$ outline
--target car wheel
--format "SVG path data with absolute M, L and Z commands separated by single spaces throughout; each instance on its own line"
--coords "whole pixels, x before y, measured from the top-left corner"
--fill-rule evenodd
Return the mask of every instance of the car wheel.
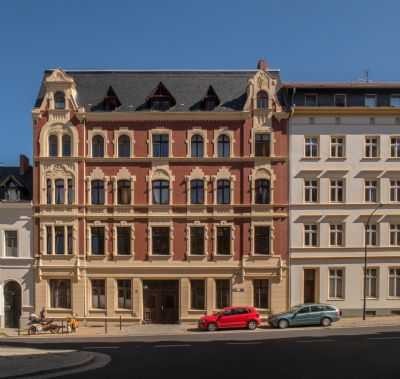
M 283 319 L 279 321 L 278 326 L 280 329 L 284 329 L 288 327 L 289 325 L 288 321 L 285 319 Z
M 214 323 L 210 323 L 207 328 L 209 332 L 210 331 L 213 332 L 217 330 L 217 325 Z
M 330 326 L 332 322 L 330 318 L 325 317 L 325 319 L 324 317 L 321 321 L 321 325 L 325 327 L 329 327 Z
M 249 330 L 255 330 L 257 327 L 257 322 L 253 320 L 249 321 L 247 326 Z

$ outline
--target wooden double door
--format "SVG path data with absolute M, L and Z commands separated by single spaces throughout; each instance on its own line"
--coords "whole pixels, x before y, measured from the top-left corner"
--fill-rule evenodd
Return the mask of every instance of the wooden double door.
M 144 321 L 154 323 L 177 323 L 179 320 L 179 280 L 145 280 L 143 284 Z

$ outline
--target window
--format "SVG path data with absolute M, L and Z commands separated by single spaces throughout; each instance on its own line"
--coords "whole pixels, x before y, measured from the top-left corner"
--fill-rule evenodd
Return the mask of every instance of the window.
M 254 229 L 254 254 L 259 255 L 269 255 L 271 254 L 270 247 L 270 227 L 268 226 L 255 226 Z
M 153 156 L 156 157 L 168 157 L 169 155 L 169 135 L 167 134 L 155 134 L 152 136 L 153 142 Z
M 336 107 L 345 107 L 346 105 L 346 95 L 344 94 L 335 94 L 334 99 L 334 103 Z
M 270 134 L 266 133 L 256 133 L 255 136 L 255 156 L 260 157 L 268 157 L 270 156 L 270 152 L 271 140 Z
M 344 297 L 344 273 L 343 269 L 329 269 L 329 297 L 332 299 L 343 299 Z
M 365 241 L 367 246 L 377 246 L 378 242 L 378 237 L 377 224 L 369 224 L 365 225 Z
M 377 137 L 366 137 L 365 140 L 365 157 L 368 158 L 377 158 L 379 155 L 379 138 Z
M 64 204 L 64 197 L 65 193 L 64 186 L 64 180 L 62 179 L 59 179 L 55 180 L 55 203 L 58 204 Z
M 400 180 L 390 180 L 390 201 L 395 202 L 400 202 Z
M 190 229 L 190 254 L 193 255 L 204 255 L 205 253 L 205 230 L 204 226 L 191 226 Z
M 391 153 L 391 158 L 400 158 L 400 137 L 391 137 L 391 145 L 390 149 Z
M 63 226 L 57 226 L 54 228 L 55 232 L 55 254 L 62 255 L 65 253 L 65 235 L 64 233 L 65 231 Z
M 166 180 L 154 180 L 152 183 L 152 194 L 153 204 L 169 204 L 169 182 Z
M 333 202 L 343 202 L 344 200 L 344 184 L 343 180 L 338 180 L 334 179 L 336 180 L 330 180 L 330 201 Z
M 231 228 L 230 226 L 224 227 L 217 227 L 217 249 L 216 254 L 219 255 L 230 255 L 231 253 Z
M 190 188 L 191 204 L 204 204 L 204 181 L 200 179 L 190 180 Z
M 71 308 L 71 281 L 67 279 L 49 279 L 50 295 L 50 308 L 60 308 L 67 309 Z
M 400 95 L 392 95 L 390 101 L 390 106 L 395 107 L 400 107 Z
M 123 279 L 125 280 L 117 280 L 118 303 L 118 308 L 121 309 L 131 309 L 132 307 L 132 287 L 131 280 L 127 280 Z
M 92 308 L 95 309 L 105 309 L 106 307 L 105 286 L 105 280 L 95 279 L 97 280 L 91 280 L 92 298 Z
M 68 204 L 72 204 L 74 200 L 74 196 L 73 181 L 72 179 L 68 179 L 67 182 L 67 198 Z
M 103 205 L 105 202 L 105 196 L 104 181 L 102 180 L 92 180 L 91 185 L 91 200 L 92 204 L 97 205 Z
M 316 224 L 305 224 L 304 227 L 304 245 L 310 247 L 316 247 L 318 244 L 318 240 L 317 235 L 318 231 L 317 226 Z
M 393 246 L 400 246 L 400 224 L 390 224 L 390 245 Z
M 305 157 L 308 158 L 317 158 L 319 154 L 318 142 L 318 138 L 316 137 L 305 137 Z
M 364 105 L 367 107 L 376 107 L 377 105 L 377 98 L 375 94 L 366 94 L 364 98 Z
M 105 253 L 105 228 L 103 227 L 92 227 L 91 230 L 91 241 L 92 255 L 104 255 Z
M 375 268 L 371 268 L 366 270 L 366 297 L 371 298 L 377 298 L 378 280 L 378 275 L 377 277 L 378 270 Z
M 125 135 L 121 135 L 118 139 L 118 157 L 122 158 L 123 157 L 130 157 L 131 153 L 130 139 L 129 136 Z
M 192 280 L 190 281 L 191 291 L 191 309 L 202 310 L 206 309 L 205 308 L 205 280 Z
M 217 181 L 217 203 L 220 204 L 230 204 L 231 202 L 231 190 L 230 181 L 226 179 L 221 179 Z
M 304 103 L 305 106 L 317 106 L 317 95 L 315 94 L 305 94 Z
M 368 202 L 377 202 L 377 181 L 375 180 L 365 180 L 365 201 Z
M 258 204 L 270 204 L 270 181 L 266 179 L 257 179 L 255 182 L 255 203 Z
M 54 95 L 54 103 L 55 109 L 57 109 L 61 110 L 65 109 L 65 96 L 64 92 L 60 91 L 57 91 Z
M 117 198 L 118 204 L 123 205 L 127 205 L 131 204 L 131 182 L 128 180 L 119 180 L 117 183 Z
M 217 145 L 218 145 L 217 149 L 218 157 L 230 157 L 230 140 L 229 136 L 223 134 L 219 136 L 218 139 Z
M 400 269 L 398 268 L 390 268 L 389 271 L 389 296 L 394 297 L 400 297 Z
M 152 254 L 155 255 L 170 255 L 170 228 L 168 227 L 152 227 Z
M 268 309 L 269 307 L 269 281 L 266 279 L 256 279 L 258 280 L 253 280 L 254 302 L 253 300 L 254 307 L 264 309 Z
M 46 184 L 46 198 L 47 204 L 51 204 L 52 202 L 52 183 L 51 179 L 47 179 Z
M 4 199 L 8 201 L 19 201 L 21 197 L 21 193 L 17 186 L 13 181 L 9 181 L 9 182 L 6 188 L 5 189 L 4 195 Z M 0 191 L 1 193 L 1 189 Z
M 95 135 L 92 140 L 92 156 L 95 157 L 104 157 L 104 138 L 100 135 Z
M 71 137 L 68 135 L 63 135 L 62 138 L 62 153 L 63 157 L 70 157 L 71 155 L 71 150 L 72 144 Z
M 67 226 L 67 252 L 68 254 L 72 254 L 73 252 L 73 227 L 71 226 Z
M 216 282 L 216 304 L 217 308 L 222 309 L 222 308 L 230 306 L 231 301 L 230 297 L 230 280 L 228 279 L 217 279 Z
M 117 227 L 117 254 L 120 255 L 130 255 L 131 253 L 131 228 L 129 227 Z
M 196 134 L 191 137 L 191 157 L 198 158 L 200 158 L 204 156 L 204 144 L 202 135 Z
M 305 202 L 311 203 L 316 202 L 318 202 L 318 181 L 316 180 L 305 180 L 304 182 L 304 186 Z
M 53 253 L 52 240 L 53 242 L 52 233 L 52 227 L 50 226 L 46 226 L 46 253 L 49 255 Z
M 17 231 L 5 231 L 5 256 L 10 257 L 17 257 L 18 255 L 18 244 Z
M 331 149 L 330 154 L 331 152 L 331 158 L 344 158 L 345 154 L 345 141 L 344 137 L 331 137 Z
M 58 155 L 58 139 L 56 135 L 50 135 L 49 138 L 49 156 L 52 157 L 57 157 Z
M 257 94 L 257 109 L 264 109 L 264 110 L 268 109 L 268 95 L 266 91 L 259 91 Z
M 330 245 L 333 246 L 343 246 L 344 244 L 344 239 L 343 224 L 330 224 Z

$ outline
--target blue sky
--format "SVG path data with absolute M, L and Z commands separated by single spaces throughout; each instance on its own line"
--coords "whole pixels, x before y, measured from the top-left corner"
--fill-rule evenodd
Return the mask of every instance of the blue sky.
M 360 79 L 365 69 L 369 69 L 371 80 L 400 80 L 400 59 L 398 21 L 400 3 L 395 0 L 329 0 L 287 0 L 283 1 L 261 0 L 205 0 L 199 1 L 185 0 L 153 1 L 121 0 L 56 0 L 15 0 L 0 2 L 0 100 L 2 137 L 0 141 L 0 163 L 5 164 L 17 164 L 19 153 L 32 154 L 31 110 L 44 69 L 58 67 L 70 69 L 105 68 L 137 69 L 188 68 L 216 69 L 227 68 L 254 68 L 259 57 L 265 57 L 272 68 L 280 68 L 284 81 L 342 80 L 349 81 Z

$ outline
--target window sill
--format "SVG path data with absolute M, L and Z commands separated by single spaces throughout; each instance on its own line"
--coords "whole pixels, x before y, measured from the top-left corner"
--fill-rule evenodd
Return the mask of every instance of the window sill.
M 226 259 L 226 260 L 234 257 L 233 256 L 232 254 L 227 255 L 223 254 L 216 254 L 213 256 L 217 259 Z
M 150 260 L 154 259 L 155 260 L 167 260 L 171 259 L 173 255 L 172 254 L 166 255 L 156 255 L 150 254 L 149 257 Z
M 325 160 L 330 161 L 344 161 L 348 158 L 344 157 L 329 157 Z
M 127 259 L 134 258 L 134 254 L 116 254 L 112 256 L 114 257 L 112 258 L 123 259 Z
M 47 311 L 49 313 L 66 312 L 71 312 L 72 310 L 72 308 L 48 308 Z
M 89 312 L 94 313 L 106 313 L 106 308 L 91 308 L 90 307 Z
M 381 157 L 364 157 L 360 160 L 362 161 L 366 161 L 369 162 L 373 161 L 377 161 L 381 160 Z
M 189 259 L 198 260 L 202 260 L 206 258 L 208 256 L 205 254 L 191 254 L 187 255 L 188 260 Z
M 397 162 L 400 161 L 400 157 L 390 157 L 386 159 L 388 160 L 386 161 L 393 161 Z
M 345 299 L 343 298 L 328 298 L 327 301 L 345 301 Z
M 197 309 L 189 309 L 188 312 L 190 314 L 195 314 L 202 315 L 206 313 L 206 309 L 201 309 L 203 310 Z
M 115 313 L 125 313 L 127 314 L 132 313 L 133 309 L 117 308 L 116 310 L 115 308 Z
M 321 159 L 319 156 L 317 157 L 303 157 L 302 156 L 301 161 L 317 161 Z
M 273 257 L 273 254 L 256 254 L 252 253 L 248 256 L 251 258 L 256 259 L 264 259 Z

